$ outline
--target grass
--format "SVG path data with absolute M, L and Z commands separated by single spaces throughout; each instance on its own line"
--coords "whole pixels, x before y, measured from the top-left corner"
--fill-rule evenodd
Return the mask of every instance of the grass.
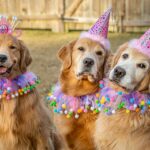
M 57 82 L 58 77 L 60 68 L 60 64 L 56 57 L 56 55 L 60 47 L 61 47 L 70 41 L 75 39 L 78 38 L 78 37 L 80 33 L 78 32 L 64 33 L 53 33 L 49 31 L 35 30 L 25 30 L 22 35 L 21 38 L 26 44 L 30 51 L 33 59 L 33 61 L 30 67 L 30 70 L 36 73 L 40 78 L 42 82 L 41 83 L 38 87 L 40 92 L 43 96 L 47 93 L 51 85 Z M 117 47 L 127 41 L 134 38 L 139 37 L 139 34 L 129 33 L 125 33 L 121 34 L 117 33 L 109 33 L 109 37 L 111 42 L 112 52 L 116 51 Z

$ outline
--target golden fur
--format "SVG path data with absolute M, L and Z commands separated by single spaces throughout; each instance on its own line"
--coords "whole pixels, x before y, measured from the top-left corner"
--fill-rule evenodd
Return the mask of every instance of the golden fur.
M 93 93 L 97 91 L 99 89 L 98 84 L 98 80 L 102 79 L 104 75 L 104 67 L 108 54 L 99 43 L 93 41 L 89 39 L 83 38 L 85 39 L 80 39 L 76 41 L 71 42 L 71 43 L 59 50 L 58 56 L 61 60 L 63 64 L 60 75 L 60 82 L 62 90 L 64 93 L 72 96 L 80 96 Z M 70 149 L 75 150 L 93 150 L 94 148 L 93 137 L 92 139 L 94 129 L 95 127 L 95 121 L 97 117 L 98 116 L 90 112 L 88 113 L 84 113 L 80 116 L 78 120 L 73 118 L 67 119 L 65 116 L 55 115 L 55 121 L 58 129 L 66 140 Z M 101 50 L 102 52 L 102 56 L 100 56 L 100 59 L 103 60 L 100 65 L 98 69 L 99 70 L 98 75 L 97 81 L 96 82 L 91 82 L 88 80 L 90 80 L 88 76 L 83 79 L 79 80 L 76 76 L 73 70 L 77 67 L 76 66 L 79 61 L 76 61 L 76 58 L 80 57 L 81 58 L 84 54 L 80 52 L 79 51 L 77 47 L 78 47 L 78 45 L 86 47 L 87 45 L 87 51 L 93 51 Z
M 41 100 L 36 89 L 30 93 L 26 95 L 20 96 L 16 98 L 9 101 L 3 100 L 0 101 L 0 150 L 56 150 L 61 149 L 61 140 L 59 136 L 52 123 L 49 112 L 45 105 L 43 100 Z M 1 77 L 13 78 L 18 75 L 26 71 L 28 66 L 31 62 L 31 58 L 29 52 L 27 48 L 23 43 L 23 42 L 10 35 L 4 35 L 0 35 L 0 53 L 6 54 L 9 58 L 7 63 L 3 64 L 6 67 L 13 65 L 11 72 L 0 76 Z
M 107 116 L 106 115 L 101 113 L 98 118 L 96 122 L 96 129 L 94 134 L 97 150 L 149 150 L 150 148 L 150 112 L 149 110 L 143 115 L 137 112 L 131 112 L 127 115 L 124 110 L 123 110 L 116 112 L 116 114 L 115 115 Z M 150 77 L 150 69 L 145 73 L 145 77 L 141 80 L 143 81 L 138 82 L 137 87 L 135 87 L 135 89 L 143 93 L 149 93 Z M 138 60 L 145 60 L 150 63 L 150 59 L 146 56 L 134 49 L 130 48 L 129 56 L 129 58 L 131 54 L 134 59 L 134 63 Z M 122 53 L 128 48 L 128 43 L 123 44 L 116 53 L 113 59 L 112 64 L 112 69 L 116 65 L 121 57 Z M 110 86 L 117 89 L 121 88 L 118 84 L 114 83 Z

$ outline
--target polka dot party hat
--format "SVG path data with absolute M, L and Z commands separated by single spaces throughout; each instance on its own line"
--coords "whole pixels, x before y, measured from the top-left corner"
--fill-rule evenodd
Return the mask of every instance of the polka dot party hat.
M 134 48 L 135 48 L 140 52 L 148 56 L 149 58 L 150 56 L 150 29 L 148 29 L 139 39 L 135 39 L 130 41 L 129 43 L 129 47 Z
M 104 13 L 97 21 L 88 32 L 91 34 L 100 35 L 105 38 L 107 38 L 108 31 L 109 21 L 111 10 L 112 9 L 109 9 L 105 12 Z
M 112 10 L 110 7 L 108 10 L 104 12 L 102 16 L 100 16 L 100 17 L 96 22 L 89 30 L 90 31 L 81 33 L 80 37 L 83 38 L 89 38 L 98 42 L 102 45 L 103 45 L 106 50 L 109 50 L 110 48 L 110 43 L 108 39 L 107 38 L 109 23 L 110 14 Z

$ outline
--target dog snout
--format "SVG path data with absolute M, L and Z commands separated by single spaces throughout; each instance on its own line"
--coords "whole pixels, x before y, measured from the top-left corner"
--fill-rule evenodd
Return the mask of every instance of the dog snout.
M 85 58 L 83 61 L 84 66 L 89 67 L 93 66 L 94 64 L 94 60 L 90 58 Z
M 120 67 L 116 67 L 114 70 L 114 77 L 118 79 L 119 79 L 125 76 L 126 74 L 126 73 L 125 69 L 124 69 Z
M 7 60 L 7 56 L 3 54 L 0 54 L 0 63 L 5 63 Z

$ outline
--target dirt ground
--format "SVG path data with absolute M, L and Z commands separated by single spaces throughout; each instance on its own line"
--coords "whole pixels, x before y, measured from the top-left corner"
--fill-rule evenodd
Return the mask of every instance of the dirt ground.
M 44 99 L 44 97 L 48 91 L 51 85 L 57 82 L 58 77 L 60 68 L 60 63 L 57 58 L 56 55 L 60 47 L 61 47 L 70 41 L 75 39 L 78 38 L 78 37 L 80 33 L 78 32 L 64 33 L 55 34 L 57 33 L 52 33 L 49 31 L 39 31 L 35 30 L 29 31 L 30 30 L 25 30 L 22 35 L 21 38 L 25 43 L 29 49 L 31 53 L 33 60 L 33 61 L 30 67 L 30 70 L 34 72 L 39 76 L 41 80 L 41 84 L 38 87 L 39 90 L 43 97 Z M 130 34 L 124 33 L 122 34 L 110 33 L 108 37 L 110 38 L 112 50 L 113 52 L 116 51 L 117 47 L 121 44 L 133 38 L 139 37 L 139 34 L 135 34 L 131 33 Z

